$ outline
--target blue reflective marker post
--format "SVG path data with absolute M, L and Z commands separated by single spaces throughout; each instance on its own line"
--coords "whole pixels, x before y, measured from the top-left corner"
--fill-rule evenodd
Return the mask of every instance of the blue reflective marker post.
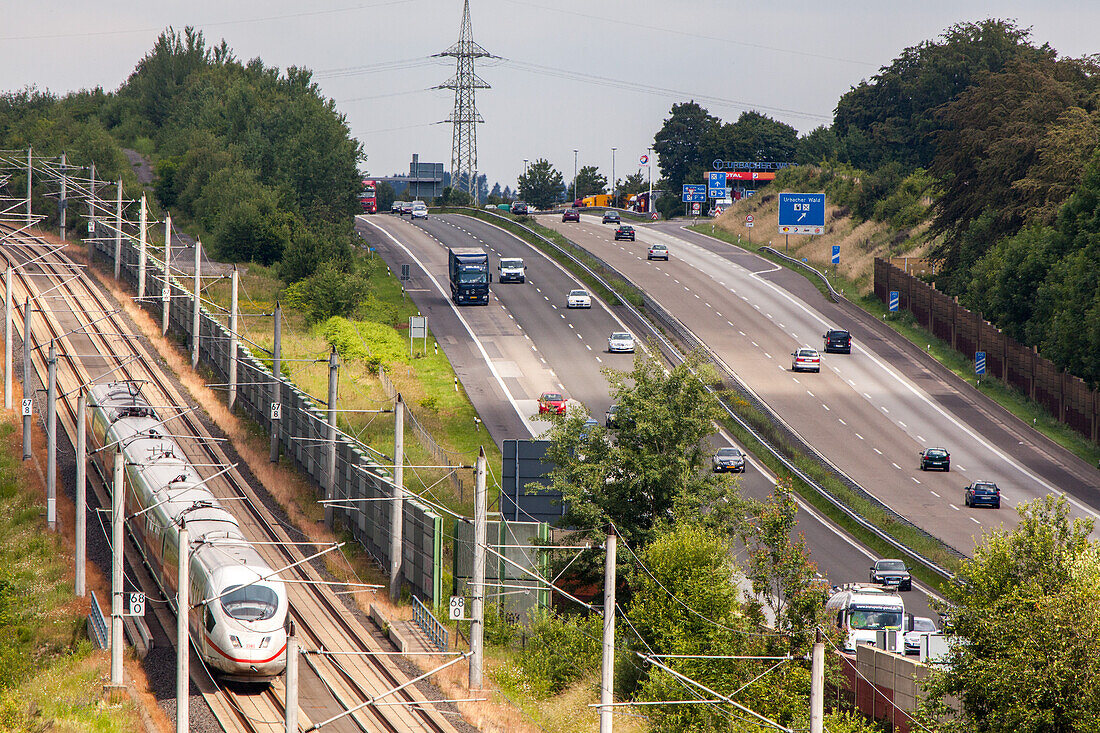
M 900 296 L 899 291 L 889 291 L 889 312 L 896 312 L 899 310 Z
M 832 254 L 831 263 L 834 265 L 839 265 L 840 261 L 840 245 L 832 245 Z
M 977 384 L 980 385 L 980 379 L 986 372 L 986 351 L 975 351 L 975 371 Z

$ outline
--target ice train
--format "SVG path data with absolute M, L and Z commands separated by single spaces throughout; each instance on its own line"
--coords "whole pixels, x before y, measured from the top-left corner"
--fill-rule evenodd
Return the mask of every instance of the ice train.
M 179 531 L 181 521 L 186 521 L 191 555 L 188 624 L 192 643 L 205 663 L 223 680 L 268 683 L 285 669 L 287 598 L 285 585 L 243 535 L 235 518 L 208 489 L 176 443 L 168 436 L 156 411 L 142 395 L 138 382 L 115 382 L 88 387 L 89 434 L 105 476 L 111 477 L 115 453 L 121 449 L 124 460 L 126 515 L 133 518 L 129 524 L 149 567 L 170 604 L 175 608 L 178 583 Z

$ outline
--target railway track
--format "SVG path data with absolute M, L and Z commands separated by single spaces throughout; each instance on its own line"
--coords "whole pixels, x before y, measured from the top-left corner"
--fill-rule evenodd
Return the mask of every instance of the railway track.
M 32 317 L 32 368 L 45 383 L 48 343 L 56 343 L 59 363 L 58 373 L 58 422 L 75 443 L 76 400 L 80 385 L 108 379 L 141 381 L 148 401 L 157 406 L 182 406 L 189 402 L 157 366 L 158 360 L 139 338 L 133 338 L 117 306 L 61 251 L 49 253 L 47 242 L 0 224 L 0 232 L 10 237 L 3 251 L 7 264 L 27 266 L 16 270 L 12 288 L 18 305 L 30 297 L 40 308 Z M 412 685 L 390 693 L 410 680 L 386 655 L 380 641 L 344 606 L 310 562 L 305 562 L 282 574 L 288 585 L 292 617 L 303 651 L 349 652 L 353 654 L 304 654 L 301 663 L 299 719 L 302 729 L 357 708 L 354 712 L 322 729 L 338 731 L 455 731 L 455 726 L 419 689 Z M 274 569 L 299 563 L 317 549 L 294 539 L 260 499 L 236 467 L 210 480 L 207 484 L 237 517 L 244 533 Z M 283 731 L 286 693 L 282 678 L 260 690 L 218 685 L 192 664 L 193 680 L 225 730 Z M 193 411 L 184 411 L 165 424 L 171 434 L 189 437 L 178 441 L 189 460 L 205 478 L 231 462 Z M 14 308 L 15 332 L 23 333 L 23 310 Z M 384 694 L 384 705 L 361 704 Z M 165 629 L 171 638 L 175 629 Z

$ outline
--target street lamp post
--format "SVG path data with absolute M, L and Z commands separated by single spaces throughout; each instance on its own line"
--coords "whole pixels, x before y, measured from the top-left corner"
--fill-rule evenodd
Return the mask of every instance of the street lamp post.
M 617 180 L 615 176 L 615 153 L 617 148 L 612 146 L 612 206 L 617 207 Z
M 577 184 L 577 159 L 578 149 L 574 149 L 575 164 L 574 187 L 573 194 L 574 204 L 578 197 Z
M 647 157 L 647 170 L 648 174 L 649 190 L 647 204 L 647 213 L 651 213 L 653 210 L 652 183 L 652 147 L 648 147 L 649 154 Z

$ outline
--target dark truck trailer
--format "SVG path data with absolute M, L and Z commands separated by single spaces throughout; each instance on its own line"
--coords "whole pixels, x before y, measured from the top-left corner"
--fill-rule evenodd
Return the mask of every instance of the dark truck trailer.
M 452 301 L 457 305 L 476 304 L 489 304 L 489 283 L 491 279 L 488 254 L 478 248 L 449 248 L 448 253 L 448 270 Z

